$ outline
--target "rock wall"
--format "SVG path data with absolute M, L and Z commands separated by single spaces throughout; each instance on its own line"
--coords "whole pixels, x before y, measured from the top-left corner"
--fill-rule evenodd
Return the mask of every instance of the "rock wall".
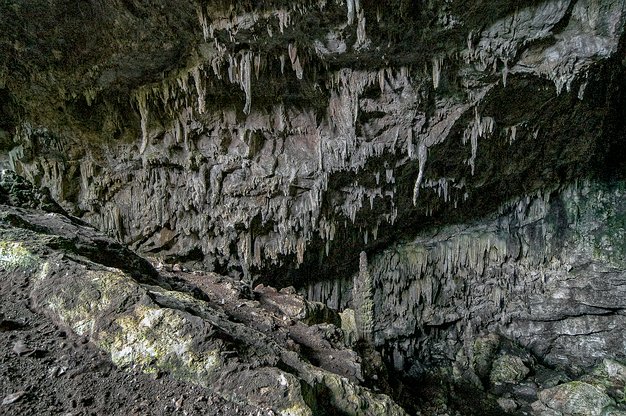
M 380 248 L 396 238 L 448 217 L 481 215 L 514 196 L 585 174 L 595 152 L 606 146 L 607 125 L 619 87 L 618 51 L 625 11 L 624 1 L 538 1 L 522 7 L 507 1 L 465 9 L 460 2 L 431 3 L 391 2 L 392 9 L 353 1 L 330 1 L 226 5 L 215 3 L 184 4 L 172 19 L 192 18 L 195 28 L 172 28 L 173 20 L 160 35 L 166 39 L 180 38 L 186 49 L 166 44 L 185 58 L 147 65 L 120 27 L 118 46 L 102 46 L 100 62 L 91 64 L 84 91 L 60 96 L 53 91 L 40 94 L 57 113 L 50 115 L 32 108 L 31 90 L 44 85 L 65 89 L 72 78 L 48 69 L 55 81 L 36 79 L 24 90 L 21 67 L 4 66 L 2 76 L 5 91 L 23 113 L 13 127 L 14 135 L 6 164 L 37 184 L 48 187 L 64 207 L 145 254 L 197 268 L 241 274 L 251 278 L 291 283 L 354 270 L 361 250 Z M 123 16 L 128 26 L 141 15 L 149 18 L 140 32 L 150 46 L 142 54 L 157 56 L 158 44 L 144 32 L 164 24 L 155 18 L 171 12 L 115 4 L 92 10 L 95 20 Z M 109 77 L 117 54 L 143 72 L 141 78 L 126 70 Z M 20 64 L 29 57 L 10 50 Z M 23 18 L 25 6 L 10 11 Z M 74 76 L 79 69 L 60 68 Z
M 605 358 L 625 360 L 624 313 L 625 252 L 624 237 L 626 227 L 625 182 L 609 185 L 596 182 L 581 182 L 553 192 L 540 193 L 505 205 L 492 218 L 471 224 L 444 227 L 420 235 L 414 240 L 396 244 L 371 259 L 367 269 L 374 285 L 374 339 L 397 368 L 406 371 L 428 364 L 458 364 L 463 357 L 473 358 L 475 340 L 490 333 L 502 335 L 531 351 L 547 365 L 577 373 L 587 370 Z M 339 307 L 353 306 L 352 285 L 347 281 L 333 289 L 311 289 L 309 295 L 320 300 L 343 299 Z M 356 285 L 362 272 L 353 277 Z
M 358 356 L 345 342 L 337 323 L 337 316 L 319 305 L 308 302 L 291 292 L 260 287 L 256 292 L 257 301 L 244 291 L 241 283 L 224 276 L 158 272 L 147 262 L 114 240 L 62 212 L 33 209 L 35 190 L 14 175 L 1 172 L 0 177 L 0 274 L 3 283 L 21 281 L 22 302 L 27 303 L 34 313 L 45 315 L 66 331 L 70 331 L 104 351 L 115 365 L 124 368 L 135 368 L 158 377 L 165 374 L 187 383 L 204 387 L 207 392 L 244 409 L 249 414 L 309 416 L 330 414 L 402 416 L 408 414 L 387 395 L 376 393 L 364 386 L 364 373 Z M 192 276 L 201 283 L 199 287 L 190 282 Z M 58 377 L 44 372 L 41 377 Z M 19 376 L 14 384 L 24 382 Z

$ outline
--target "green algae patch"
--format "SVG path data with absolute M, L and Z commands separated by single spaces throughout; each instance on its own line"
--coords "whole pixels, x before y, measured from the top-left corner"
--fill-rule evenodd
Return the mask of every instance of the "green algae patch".
M 109 312 L 118 311 L 131 296 L 136 292 L 136 288 L 128 277 L 118 270 L 77 270 L 75 275 L 68 278 L 66 283 L 55 289 L 49 286 L 55 285 L 55 281 L 46 281 L 43 270 L 36 284 L 36 290 L 46 293 L 50 290 L 50 295 L 40 300 L 40 304 L 55 314 L 62 323 L 69 327 L 79 335 L 84 336 L 94 337 L 98 331 L 98 326 L 103 324 L 102 319 Z
M 0 267 L 7 270 L 28 269 L 35 267 L 39 262 L 38 257 L 32 254 L 22 243 L 14 241 L 0 241 Z
M 189 319 L 190 315 L 181 311 L 153 306 L 137 305 L 131 314 L 118 317 L 114 322 L 120 329 L 110 333 L 101 333 L 99 343 L 101 347 L 110 352 L 112 360 L 115 364 L 122 367 L 137 366 L 148 372 L 153 372 L 159 369 L 172 373 L 175 377 L 202 385 L 207 386 L 209 378 L 222 364 L 219 349 L 212 349 L 205 351 L 200 351 L 195 348 L 196 342 L 192 329 L 196 327 Z

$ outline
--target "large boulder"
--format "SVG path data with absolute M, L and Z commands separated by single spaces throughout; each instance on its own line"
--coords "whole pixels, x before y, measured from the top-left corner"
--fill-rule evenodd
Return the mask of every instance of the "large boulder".
M 539 415 L 580 416 L 602 416 L 615 402 L 599 388 L 583 382 L 575 381 L 544 390 L 539 393 L 539 401 L 532 406 Z

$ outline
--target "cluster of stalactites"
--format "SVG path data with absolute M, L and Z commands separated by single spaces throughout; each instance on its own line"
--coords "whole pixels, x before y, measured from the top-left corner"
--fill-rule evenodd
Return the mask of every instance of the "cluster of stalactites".
M 160 82 L 139 87 L 133 94 L 133 101 L 139 111 L 141 120 L 141 138 L 140 153 L 144 152 L 148 144 L 149 132 L 149 107 L 162 103 L 165 113 L 173 119 L 173 130 L 181 130 L 184 121 L 192 111 L 202 115 L 206 110 L 206 97 L 207 85 L 215 80 L 220 81 L 226 79 L 233 84 L 239 85 L 245 96 L 244 113 L 249 114 L 252 106 L 252 74 L 257 80 L 273 58 L 250 50 L 230 52 L 229 47 L 218 40 L 217 32 L 225 31 L 231 42 L 235 42 L 238 32 L 251 28 L 260 21 L 275 21 L 281 33 L 291 25 L 294 13 L 305 14 L 312 8 L 323 10 L 326 6 L 326 1 L 321 0 L 310 4 L 293 4 L 291 8 L 266 11 L 251 11 L 240 14 L 232 12 L 210 12 L 211 7 L 198 5 L 197 10 L 198 21 L 205 41 L 212 42 L 201 45 L 200 57 L 195 59 L 193 64 L 185 68 L 174 72 Z M 302 79 L 306 63 L 296 44 L 292 42 L 285 45 L 286 53 L 277 57 L 284 72 L 286 54 L 298 79 Z M 195 87 L 196 101 L 195 105 L 189 102 L 189 87 L 192 82 Z M 267 23 L 268 36 L 273 37 L 272 25 Z M 86 92 L 89 99 L 94 93 Z
M 470 166 L 472 175 L 474 174 L 475 166 L 475 161 L 478 149 L 478 139 L 490 135 L 494 129 L 494 119 L 491 117 L 481 117 L 477 108 L 475 108 L 474 119 L 468 126 L 463 135 L 463 144 L 467 144 L 468 140 L 471 144 L 471 155 L 467 162 Z
M 216 35 L 216 31 L 225 31 L 233 43 L 239 31 L 252 28 L 258 21 L 276 19 L 281 34 L 292 22 L 292 13 L 306 14 L 312 6 L 324 11 L 327 2 L 322 0 L 310 4 L 297 3 L 288 8 L 281 8 L 277 10 L 253 11 L 236 13 L 232 6 L 226 11 L 215 11 L 210 4 L 197 6 L 198 21 L 205 41 L 213 41 L 213 46 L 210 52 L 202 54 L 204 59 L 185 69 L 179 71 L 159 83 L 143 86 L 135 91 L 133 99 L 140 114 L 141 123 L 141 143 L 139 148 L 141 155 L 145 152 L 149 140 L 149 107 L 162 100 L 165 111 L 173 120 L 173 131 L 180 132 L 185 130 L 185 122 L 193 111 L 202 114 L 206 109 L 206 95 L 208 79 L 213 77 L 220 81 L 224 77 L 222 66 L 227 65 L 228 82 L 239 85 L 245 95 L 244 113 L 249 114 L 252 106 L 252 72 L 258 77 L 263 68 L 267 66 L 268 58 L 249 50 L 231 53 L 226 45 L 221 44 Z M 357 47 L 362 47 L 367 44 L 364 13 L 359 0 L 346 0 L 347 18 L 351 25 L 357 17 Z M 302 80 L 305 62 L 299 54 L 297 45 L 289 42 L 286 46 L 288 59 L 297 78 Z M 188 89 L 190 78 L 192 78 L 197 98 L 195 106 L 188 102 Z M 279 57 L 281 70 L 284 71 L 285 55 Z M 384 87 L 384 69 L 382 75 L 378 74 L 382 90 Z M 268 35 L 272 37 L 271 25 L 267 24 Z M 205 70 L 209 66 L 213 72 Z M 174 90 L 180 88 L 181 94 Z

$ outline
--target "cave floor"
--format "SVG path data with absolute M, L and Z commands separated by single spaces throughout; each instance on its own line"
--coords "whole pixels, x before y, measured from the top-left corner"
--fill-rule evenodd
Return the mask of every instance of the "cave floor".
M 108 356 L 86 340 L 60 328 L 48 318 L 31 310 L 29 295 L 29 282 L 20 278 L 0 280 L 0 377 L 0 415 L 62 415 L 66 416 L 109 415 L 247 415 L 254 414 L 254 409 L 229 402 L 201 387 L 179 381 L 165 374 L 156 376 L 145 374 L 136 369 L 122 369 L 115 367 Z

